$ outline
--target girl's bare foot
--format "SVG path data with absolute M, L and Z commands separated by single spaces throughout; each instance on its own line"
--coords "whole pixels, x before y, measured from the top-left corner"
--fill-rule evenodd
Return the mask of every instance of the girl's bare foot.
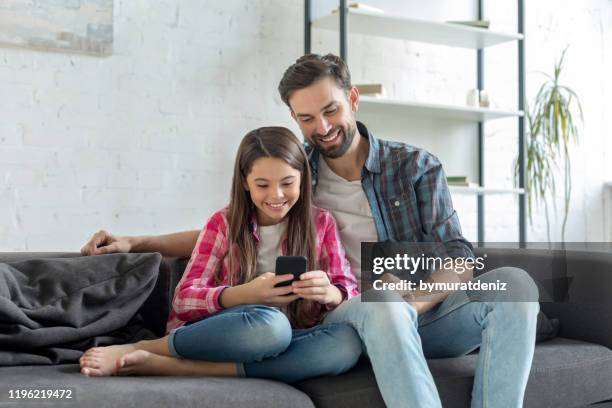
M 137 350 L 121 356 L 117 365 L 118 368 L 117 375 L 169 375 L 168 364 L 164 364 L 164 360 L 172 361 L 177 359 L 170 357 L 160 356 L 144 350 Z
M 149 375 L 182 376 L 237 376 L 236 363 L 221 363 L 182 359 L 155 354 L 144 350 L 137 350 L 120 357 L 118 365 L 117 375 Z
M 104 347 L 95 347 L 86 351 L 80 360 L 81 373 L 87 376 L 109 376 L 117 374 L 119 358 L 138 349 L 133 344 L 127 344 L 125 345 L 116 345 Z

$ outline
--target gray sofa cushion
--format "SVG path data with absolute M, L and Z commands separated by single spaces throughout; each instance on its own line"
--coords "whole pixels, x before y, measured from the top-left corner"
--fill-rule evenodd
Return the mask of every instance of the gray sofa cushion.
M 539 283 L 541 310 L 551 319 L 558 318 L 560 322 L 559 336 L 604 345 L 612 349 L 612 324 L 604 324 L 612 320 L 612 297 L 610 293 L 612 286 L 612 252 L 589 252 L 573 250 L 548 250 L 526 249 L 481 248 L 474 251 L 477 256 L 488 255 L 486 266 L 487 270 L 509 265 L 524 269 Z M 570 248 L 587 243 L 565 243 Z M 557 299 L 553 303 L 550 299 Z
M 0 263 L 0 365 L 35 364 L 49 364 L 76 361 L 83 350 L 94 345 L 118 343 L 145 337 L 153 337 L 152 333 L 143 331 L 135 325 L 129 325 L 138 310 L 148 297 L 155 285 L 161 259 L 160 254 L 113 254 L 93 257 L 36 259 Z
M 57 401 L 51 405 L 46 405 L 40 400 L 35 400 L 31 406 L 61 406 L 87 408 L 143 407 L 219 408 L 236 408 L 240 407 L 259 408 L 314 408 L 313 403 L 305 394 L 290 386 L 279 382 L 257 379 L 233 378 L 161 377 L 107 377 L 91 378 L 80 375 L 78 365 L 0 367 L 0 406 L 9 401 L 7 397 L 9 389 L 72 389 L 74 398 L 71 403 L 64 401 Z M 29 406 L 20 401 L 12 400 L 18 406 Z
M 612 398 L 612 351 L 606 347 L 600 345 L 561 338 L 542 343 L 542 347 L 537 347 L 535 352 L 537 360 L 532 369 L 530 378 L 526 392 L 526 407 L 547 407 L 580 406 Z
M 612 350 L 599 345 L 561 338 L 557 338 L 537 345 L 525 398 L 525 407 L 576 407 L 612 398 Z M 381 407 L 385 406 L 378 390 L 369 364 L 363 362 L 357 367 L 341 377 L 307 380 L 296 386 L 309 395 L 317 407 L 332 407 L 337 408 L 357 406 Z M 469 407 L 474 374 L 477 360 L 477 354 L 471 354 L 463 357 L 444 359 L 433 359 L 428 362 L 445 408 Z
M 272 381 L 253 379 L 192 378 L 180 377 L 124 377 L 88 378 L 79 374 L 78 367 L 74 365 L 7 367 L 0 368 L 0 404 L 7 401 L 8 390 L 18 388 L 72 388 L 79 407 L 151 406 L 214 407 L 313 407 L 310 397 L 317 407 L 352 407 L 357 406 L 384 407 L 369 365 L 363 362 L 344 376 L 313 379 L 297 384 L 308 396 L 290 386 Z M 537 345 L 532 370 L 526 393 L 525 407 L 569 407 L 582 406 L 612 397 L 612 351 L 602 346 L 560 338 Z M 439 388 L 444 407 L 468 407 L 477 355 L 469 355 L 461 358 L 430 360 L 429 364 Z

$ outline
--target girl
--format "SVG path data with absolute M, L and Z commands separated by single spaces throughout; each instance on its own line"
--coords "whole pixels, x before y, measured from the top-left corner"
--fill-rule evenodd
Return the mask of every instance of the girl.
M 361 352 L 361 342 L 355 330 L 345 323 L 317 324 L 342 301 L 358 294 L 357 282 L 346 259 L 333 218 L 327 211 L 311 206 L 311 175 L 306 155 L 300 142 L 290 130 L 280 127 L 265 127 L 249 132 L 241 142 L 236 159 L 229 206 L 215 213 L 200 234 L 185 272 L 177 287 L 167 327 L 169 334 L 160 339 L 129 344 L 89 349 L 80 360 L 81 372 L 88 376 L 139 374 L 144 375 L 199 375 L 260 377 L 292 382 L 315 376 L 336 375 L 350 369 L 356 362 Z M 277 255 L 301 255 L 307 257 L 309 270 L 289 286 L 275 287 L 279 283 L 292 280 L 293 274 L 277 276 L 272 272 Z

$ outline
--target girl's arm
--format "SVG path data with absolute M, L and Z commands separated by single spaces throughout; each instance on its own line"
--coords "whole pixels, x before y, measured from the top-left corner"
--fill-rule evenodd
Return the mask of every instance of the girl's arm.
M 284 305 L 296 300 L 298 296 L 290 295 L 292 290 L 290 286 L 276 288 L 275 284 L 292 279 L 292 275 L 277 276 L 272 273 L 266 273 L 245 284 L 233 286 L 216 284 L 216 276 L 219 269 L 224 274 L 229 272 L 223 269 L 223 260 L 228 250 L 228 221 L 221 210 L 213 215 L 199 236 L 190 260 L 181 280 L 177 286 L 173 303 L 173 310 L 179 320 L 186 321 L 200 320 L 223 309 L 243 304 L 253 304 Z
M 328 211 L 319 210 L 317 225 L 318 236 L 321 243 L 321 249 L 319 259 L 319 266 L 322 270 L 306 272 L 300 276 L 300 280 L 293 283 L 294 292 L 302 298 L 315 301 L 324 305 L 329 309 L 337 307 L 342 301 L 358 295 L 358 284 L 345 255 L 344 249 L 340 241 L 335 221 Z
M 293 279 L 293 275 L 290 274 L 278 276 L 270 272 L 266 272 L 251 281 L 247 283 L 227 288 L 223 290 L 219 302 L 223 308 L 227 308 L 243 304 L 263 304 L 273 306 L 280 306 L 288 304 L 297 299 L 298 295 L 292 295 L 292 286 L 274 287 L 279 283 Z
M 322 246 L 321 260 L 320 263 L 327 266 L 327 270 L 331 284 L 339 288 L 343 295 L 343 300 L 349 299 L 359 294 L 359 288 L 357 280 L 346 257 L 345 251 L 340 239 L 340 236 L 334 218 L 327 210 L 324 214 L 326 225 Z
M 220 311 L 222 307 L 219 302 L 220 293 L 228 286 L 223 285 L 218 286 L 215 280 L 216 273 L 223 267 L 222 263 L 227 250 L 227 237 L 228 225 L 225 217 L 220 210 L 210 218 L 205 227 L 200 233 L 185 271 L 176 289 L 173 301 L 173 311 L 180 320 L 187 321 L 199 320 Z

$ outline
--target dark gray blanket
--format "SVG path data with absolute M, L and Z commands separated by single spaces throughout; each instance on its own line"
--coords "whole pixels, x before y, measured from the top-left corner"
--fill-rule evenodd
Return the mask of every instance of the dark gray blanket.
M 155 336 L 149 331 L 142 328 L 137 312 L 154 288 L 162 256 L 158 254 L 112 254 L 90 257 L 38 259 L 4 263 L 0 263 L 0 366 L 31 364 L 75 363 L 88 347 L 131 342 Z

